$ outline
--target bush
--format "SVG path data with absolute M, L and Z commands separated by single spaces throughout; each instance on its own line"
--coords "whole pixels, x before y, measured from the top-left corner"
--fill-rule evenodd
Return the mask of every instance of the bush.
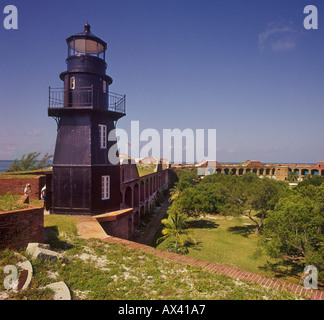
M 295 263 L 305 265 L 313 264 L 319 268 L 323 269 L 324 257 L 324 251 L 323 247 L 324 239 L 323 231 L 324 227 L 324 213 L 323 208 L 318 206 L 314 200 L 304 197 L 300 194 L 295 194 L 281 200 L 275 208 L 274 212 L 266 219 L 263 232 L 262 242 L 267 251 L 272 257 L 292 260 Z
M 53 156 L 46 153 L 40 161 L 38 159 L 40 153 L 32 152 L 33 153 L 29 153 L 26 155 L 24 154 L 20 160 L 16 159 L 14 161 L 11 166 L 7 169 L 7 172 L 26 171 L 43 169 L 49 167 L 51 160 Z

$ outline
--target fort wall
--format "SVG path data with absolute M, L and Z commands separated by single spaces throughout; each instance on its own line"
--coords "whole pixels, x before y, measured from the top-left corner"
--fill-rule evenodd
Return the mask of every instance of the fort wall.
M 18 194 L 23 195 L 26 184 L 29 183 L 31 186 L 32 192 L 31 197 L 35 199 L 39 199 L 40 197 L 40 192 L 42 188 L 45 184 L 45 176 L 29 177 L 27 174 L 26 177 L 12 178 L 1 178 L 0 181 L 0 195 L 4 195 L 9 192 L 13 194 Z
M 0 212 L 0 250 L 8 248 L 23 248 L 27 246 L 31 242 L 43 242 L 44 238 L 44 219 L 43 208 L 30 208 L 28 209 L 22 209 L 14 211 Z

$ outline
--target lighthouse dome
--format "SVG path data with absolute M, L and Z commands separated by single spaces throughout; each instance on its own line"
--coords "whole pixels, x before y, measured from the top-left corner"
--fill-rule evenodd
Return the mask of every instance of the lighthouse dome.
M 84 31 L 80 33 L 71 36 L 66 40 L 68 45 L 68 56 L 75 55 L 92 55 L 96 56 L 105 60 L 105 53 L 107 46 L 106 42 L 105 42 L 99 38 L 90 31 L 91 27 L 87 22 L 84 27 Z

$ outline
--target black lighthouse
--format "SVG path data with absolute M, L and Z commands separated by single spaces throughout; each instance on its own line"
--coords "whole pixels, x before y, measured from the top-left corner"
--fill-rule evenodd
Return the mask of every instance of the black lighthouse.
M 53 170 L 51 182 L 47 188 L 51 198 L 50 209 L 52 213 L 63 214 L 79 214 L 93 215 L 120 209 L 120 171 L 116 138 L 110 134 L 115 129 L 117 120 L 125 115 L 125 96 L 110 92 L 109 87 L 112 83 L 112 78 L 105 74 L 107 67 L 105 56 L 107 44 L 90 32 L 90 24 L 85 24 L 84 32 L 70 36 L 66 41 L 68 46 L 67 71 L 61 73 L 60 78 L 64 83 L 64 88 L 49 88 L 49 102 L 48 115 L 56 120 L 58 128 L 53 164 Z

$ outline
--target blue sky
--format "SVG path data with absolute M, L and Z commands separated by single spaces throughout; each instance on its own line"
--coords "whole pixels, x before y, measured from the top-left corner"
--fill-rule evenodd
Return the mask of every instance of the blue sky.
M 66 70 L 65 60 L 67 52 L 65 39 L 75 33 L 83 31 L 83 25 L 88 21 L 91 26 L 91 31 L 108 43 L 106 58 L 108 64 L 107 73 L 115 80 L 109 90 L 127 95 L 127 116 L 118 122 L 118 127 L 129 131 L 131 120 L 140 120 L 140 129 L 153 128 L 161 132 L 165 129 L 217 129 L 217 160 L 221 162 L 240 162 L 248 159 L 266 162 L 311 162 L 324 161 L 324 146 L 321 140 L 324 132 L 323 120 L 324 116 L 324 2 L 317 0 L 151 0 L 61 1 L 17 1 L 1 0 L 0 11 L 9 3 L 18 7 L 18 30 L 6 30 L 0 23 L 0 159 L 13 159 L 33 151 L 53 153 L 56 139 L 56 122 L 47 116 L 48 98 L 48 87 L 62 87 L 59 72 Z M 303 28 L 304 7 L 310 4 L 317 6 L 319 14 L 319 30 L 307 30 Z M 5 14 L 0 15 L 0 20 L 5 19 Z

